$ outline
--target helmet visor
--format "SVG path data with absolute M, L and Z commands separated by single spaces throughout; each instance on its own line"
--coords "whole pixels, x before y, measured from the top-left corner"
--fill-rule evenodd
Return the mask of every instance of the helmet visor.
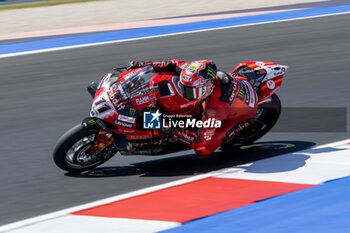
M 179 80 L 179 85 L 181 89 L 183 97 L 189 100 L 197 100 L 201 98 L 208 92 L 210 88 L 207 88 L 210 86 L 210 82 L 205 83 L 205 84 L 198 87 L 189 86 L 182 84 Z
M 197 91 L 198 93 L 197 88 L 195 88 L 187 86 L 182 86 L 184 87 L 183 91 L 183 95 L 186 99 L 191 100 L 195 100 L 199 98 L 197 93 Z

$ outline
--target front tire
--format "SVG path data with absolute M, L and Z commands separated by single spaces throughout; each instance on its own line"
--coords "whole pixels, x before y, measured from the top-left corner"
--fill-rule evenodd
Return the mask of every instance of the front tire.
M 91 147 L 94 145 L 96 137 L 98 133 L 97 129 L 90 126 L 84 127 L 80 125 L 77 125 L 65 133 L 58 141 L 55 147 L 53 154 L 53 158 L 56 165 L 60 168 L 66 171 L 73 172 L 77 172 L 82 171 L 89 170 L 100 165 L 105 162 L 109 159 L 114 155 L 116 151 L 110 149 L 106 151 L 102 151 L 106 153 L 99 153 L 92 154 L 89 152 Z

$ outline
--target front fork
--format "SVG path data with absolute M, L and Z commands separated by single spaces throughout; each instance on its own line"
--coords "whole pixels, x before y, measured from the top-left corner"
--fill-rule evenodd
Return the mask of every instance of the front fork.
M 111 132 L 105 132 L 109 130 L 108 129 L 106 125 L 107 124 L 104 124 L 102 120 L 91 117 L 87 117 L 89 118 L 85 118 L 82 122 L 82 127 L 88 127 L 92 129 L 97 130 L 98 132 L 97 136 L 95 138 L 95 142 L 93 147 L 92 145 L 91 152 L 94 153 L 100 150 L 100 152 L 109 146 L 113 144 L 115 148 L 119 151 L 123 151 L 127 150 L 127 142 L 126 135 L 124 134 L 119 134 Z
M 96 153 L 97 152 L 101 152 L 106 148 L 114 143 L 114 139 L 112 135 L 103 131 L 99 131 L 95 139 L 94 147 L 93 145 L 90 150 L 92 154 Z

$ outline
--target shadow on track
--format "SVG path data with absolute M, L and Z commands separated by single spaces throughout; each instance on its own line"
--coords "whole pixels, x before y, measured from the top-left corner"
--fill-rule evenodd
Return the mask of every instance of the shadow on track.
M 150 161 L 132 164 L 132 166 L 114 167 L 104 167 L 96 168 L 92 170 L 78 173 L 66 173 L 65 176 L 84 178 L 113 177 L 124 176 L 140 175 L 143 177 L 158 177 L 173 176 L 194 175 L 231 167 L 249 163 L 253 163 L 245 168 L 251 172 L 254 172 L 254 162 L 259 160 L 308 149 L 316 144 L 315 143 L 306 141 L 274 141 L 272 142 L 261 142 L 242 147 L 213 153 L 209 158 L 203 159 L 197 158 L 195 154 L 191 154 L 167 158 L 157 159 Z M 279 164 L 276 168 L 275 172 L 293 170 L 304 165 L 309 156 L 296 153 L 299 156 L 293 158 L 293 163 L 288 163 L 288 161 L 284 164 Z M 270 170 L 264 172 L 274 172 Z M 256 172 L 262 172 L 261 170 Z

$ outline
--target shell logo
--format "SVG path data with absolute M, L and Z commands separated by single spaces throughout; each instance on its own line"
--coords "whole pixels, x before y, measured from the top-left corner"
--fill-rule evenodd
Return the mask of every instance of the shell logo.
M 274 87 L 276 86 L 274 81 L 273 80 L 269 80 L 269 82 L 268 80 L 266 84 L 268 88 L 272 90 L 272 89 L 276 88 Z

